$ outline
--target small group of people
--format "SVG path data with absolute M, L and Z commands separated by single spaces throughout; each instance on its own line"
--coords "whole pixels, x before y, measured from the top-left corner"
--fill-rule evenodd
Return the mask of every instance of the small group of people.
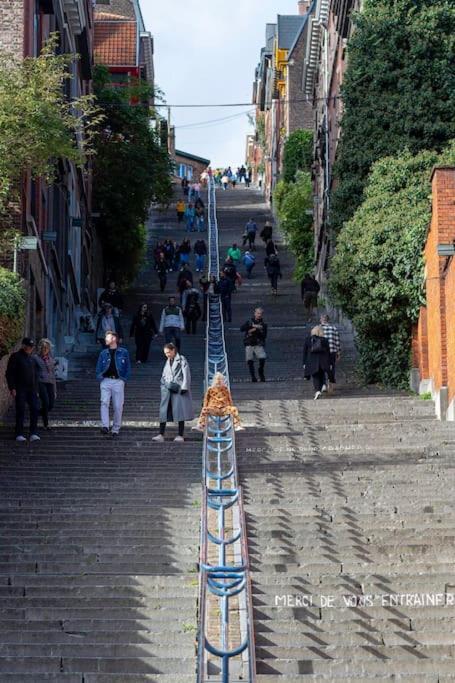
M 199 181 L 194 182 L 190 182 L 187 177 L 183 177 L 181 181 L 181 186 L 184 196 L 188 198 L 189 202 L 193 202 L 200 198 L 201 186 L 201 182 Z
M 162 373 L 160 383 L 159 433 L 151 439 L 156 442 L 164 442 L 167 423 L 176 422 L 178 426 L 178 434 L 173 440 L 178 443 L 184 442 L 185 423 L 194 419 L 193 401 L 191 391 L 191 375 L 189 363 L 172 342 L 167 342 L 163 349 L 166 360 Z M 120 346 L 117 334 L 112 331 L 107 331 L 105 339 L 105 348 L 99 354 L 96 367 L 96 378 L 100 383 L 101 405 L 101 431 L 103 435 L 111 434 L 112 438 L 117 438 L 120 432 L 125 398 L 125 385 L 131 376 L 131 366 L 128 349 Z M 194 428 L 203 431 L 206 427 L 210 415 L 219 417 L 232 415 L 235 430 L 243 429 L 237 408 L 233 404 L 231 395 L 226 385 L 224 376 L 218 372 L 214 378 L 213 383 L 206 393 L 198 421 Z M 110 422 L 110 409 L 111 403 L 113 416 L 112 426 Z
M 306 379 L 312 378 L 315 392 L 314 400 L 318 400 L 324 392 L 333 393 L 336 380 L 335 368 L 341 353 L 341 345 L 339 333 L 336 327 L 331 323 L 327 314 L 322 314 L 320 318 L 320 324 L 314 327 L 304 343 L 303 358 L 304 375 Z
M 15 438 L 18 443 L 27 441 L 24 428 L 25 410 L 28 405 L 30 416 L 30 442 L 40 441 L 38 430 L 38 420 L 41 415 L 44 429 L 50 429 L 49 420 L 49 414 L 53 409 L 57 394 L 56 373 L 55 375 L 56 361 L 52 354 L 52 342 L 46 338 L 41 339 L 36 346 L 34 340 L 29 337 L 24 337 L 21 344 L 21 348 L 10 356 L 5 374 L 7 385 L 11 395 L 15 402 Z
M 219 169 L 215 172 L 213 176 L 216 184 L 226 190 L 230 187 L 235 188 L 237 184 L 244 182 L 246 187 L 250 187 L 251 181 L 251 168 L 246 169 L 244 165 L 242 165 L 233 173 L 231 166 L 229 166 L 223 170 Z
M 180 225 L 185 220 L 186 232 L 201 232 L 205 230 L 205 207 L 203 201 L 199 195 L 194 202 L 194 203 L 190 200 L 186 206 L 183 199 L 179 199 L 176 204 L 176 210 L 178 222 Z

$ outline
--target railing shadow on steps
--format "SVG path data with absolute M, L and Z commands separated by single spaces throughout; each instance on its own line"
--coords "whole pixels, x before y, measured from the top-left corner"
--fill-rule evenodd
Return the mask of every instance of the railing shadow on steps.
M 255 683 L 256 677 L 253 613 L 245 519 L 238 477 L 235 447 L 235 439 L 232 417 L 209 417 L 207 428 L 204 434 L 202 468 L 203 494 L 202 499 L 198 618 L 197 683 L 203 683 L 208 680 L 229 683 L 240 680 L 250 683 Z M 215 373 L 222 372 L 229 387 L 229 369 L 225 345 L 223 320 L 220 297 L 209 293 L 206 335 L 205 389 L 210 386 Z M 218 231 L 214 181 L 210 178 L 208 188 L 208 207 L 209 275 L 218 278 L 219 266 Z M 235 617 L 234 629 L 230 626 L 233 613 Z

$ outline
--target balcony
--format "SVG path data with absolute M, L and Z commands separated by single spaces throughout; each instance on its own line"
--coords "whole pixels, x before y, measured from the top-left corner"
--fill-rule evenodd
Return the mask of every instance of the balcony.
M 85 27 L 86 22 L 85 19 L 85 14 L 82 0 L 63 0 L 63 6 L 67 19 L 68 24 L 71 31 L 74 35 L 80 35 Z

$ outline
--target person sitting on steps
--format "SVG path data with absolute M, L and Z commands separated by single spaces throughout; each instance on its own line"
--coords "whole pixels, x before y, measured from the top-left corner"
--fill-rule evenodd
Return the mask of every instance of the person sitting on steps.
M 222 373 L 216 372 L 213 378 L 212 384 L 207 391 L 205 395 L 202 409 L 197 424 L 193 429 L 202 431 L 206 428 L 209 416 L 223 417 L 228 415 L 232 416 L 235 431 L 243 430 L 240 419 L 238 409 L 234 406 L 231 393 L 226 384 L 225 379 Z

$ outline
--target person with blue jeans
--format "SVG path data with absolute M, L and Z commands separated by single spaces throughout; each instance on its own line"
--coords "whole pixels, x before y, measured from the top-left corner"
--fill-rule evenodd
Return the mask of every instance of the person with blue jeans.
M 196 272 L 203 272 L 205 263 L 205 258 L 207 254 L 207 249 L 205 241 L 203 239 L 199 239 L 194 243 L 193 249 L 196 259 L 195 263 L 196 267 Z
M 190 232 L 194 231 L 195 213 L 195 209 L 192 203 L 189 203 L 184 213 L 184 215 L 186 223 L 186 232 Z
M 114 331 L 107 331 L 105 335 L 105 342 L 106 348 L 99 353 L 96 369 L 96 378 L 100 382 L 101 400 L 101 418 L 102 426 L 101 431 L 104 435 L 109 433 L 110 421 L 109 411 L 111 400 L 113 407 L 113 414 L 112 437 L 117 437 L 121 427 L 124 399 L 124 387 L 131 374 L 131 364 L 128 350 L 118 346 L 118 334 Z

